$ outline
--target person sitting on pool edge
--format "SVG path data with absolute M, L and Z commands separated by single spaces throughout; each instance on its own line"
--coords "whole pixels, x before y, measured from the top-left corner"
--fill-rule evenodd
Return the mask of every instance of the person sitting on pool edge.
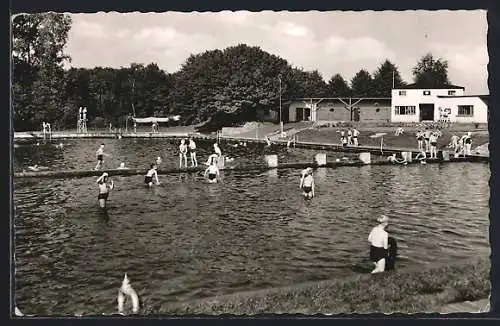
M 213 160 L 212 160 L 207 168 L 204 173 L 204 177 L 207 178 L 208 182 L 211 183 L 217 183 L 220 176 L 219 170 L 215 161 Z
M 159 185 L 160 183 L 158 179 L 158 175 L 156 170 L 156 166 L 154 163 L 150 165 L 150 169 L 145 176 L 145 184 L 149 185 L 148 186 L 148 187 L 152 187 L 153 183 L 153 175 L 155 178 L 156 184 Z
M 310 198 L 314 197 L 314 183 L 313 172 L 312 168 L 308 167 L 303 172 L 301 179 L 299 188 L 303 190 L 303 194 L 305 198 Z
M 370 244 L 370 260 L 374 263 L 375 267 L 371 273 L 373 274 L 380 273 L 385 271 L 386 258 L 388 257 L 388 238 L 389 238 L 388 234 L 385 230 L 388 224 L 389 218 L 385 215 L 381 215 L 377 220 L 379 224 L 372 229 L 368 237 L 368 240 Z
M 107 173 L 103 173 L 96 181 L 98 185 L 99 190 L 98 199 L 100 208 L 105 209 L 109 193 L 114 188 L 114 184 L 112 180 L 111 181 L 109 185 L 108 184 L 108 175 Z

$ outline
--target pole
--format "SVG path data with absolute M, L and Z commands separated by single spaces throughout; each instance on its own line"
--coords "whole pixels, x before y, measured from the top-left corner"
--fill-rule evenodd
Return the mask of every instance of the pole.
M 393 69 L 392 80 L 392 87 L 394 90 L 395 86 L 395 72 Z
M 283 128 L 282 111 L 282 105 L 281 100 L 282 102 L 281 95 L 281 74 L 278 75 L 279 83 L 279 100 L 280 118 L 280 127 L 281 135 L 283 135 Z

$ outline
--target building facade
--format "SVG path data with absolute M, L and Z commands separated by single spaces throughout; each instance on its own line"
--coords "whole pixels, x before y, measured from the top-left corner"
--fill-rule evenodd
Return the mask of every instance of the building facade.
M 431 88 L 427 89 L 419 88 L 410 85 L 406 88 L 392 89 L 391 117 L 391 122 L 400 122 L 404 123 L 411 122 L 416 122 L 447 121 L 459 123 L 487 123 L 488 113 L 488 95 L 464 95 L 464 87 L 449 85 L 441 89 Z
M 286 117 L 285 122 L 312 121 L 351 121 L 372 122 L 376 123 L 385 122 L 390 122 L 391 116 L 391 98 L 385 98 L 317 98 L 315 99 L 302 99 L 294 101 L 288 106 L 287 111 L 283 116 Z

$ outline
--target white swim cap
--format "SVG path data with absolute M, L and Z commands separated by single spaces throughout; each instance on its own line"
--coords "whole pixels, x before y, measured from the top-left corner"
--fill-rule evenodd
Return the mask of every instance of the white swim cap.
M 108 173 L 104 172 L 102 175 L 102 177 L 108 177 L 109 176 Z
M 383 215 L 379 215 L 381 216 L 377 218 L 377 221 L 380 223 L 387 223 L 389 220 L 388 216 L 381 214 Z

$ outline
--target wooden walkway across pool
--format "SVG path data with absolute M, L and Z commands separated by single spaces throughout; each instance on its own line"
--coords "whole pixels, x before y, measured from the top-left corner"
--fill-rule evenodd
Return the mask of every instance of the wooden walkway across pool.
M 220 169 L 227 171 L 263 171 L 275 169 L 303 169 L 307 167 L 318 168 L 322 167 L 327 168 L 354 167 L 386 165 L 394 165 L 403 167 L 405 165 L 389 162 L 385 160 L 373 161 L 369 164 L 365 164 L 361 161 L 347 160 L 349 161 L 332 162 L 328 162 L 324 165 L 319 165 L 313 161 L 309 162 L 279 163 L 277 167 L 272 167 L 268 166 L 263 163 L 259 164 L 251 164 L 239 166 L 227 166 Z M 114 169 L 92 170 L 60 170 L 56 171 L 52 170 L 14 172 L 14 178 L 74 178 L 81 177 L 100 176 L 103 172 L 107 172 L 111 176 L 119 176 L 146 175 L 147 169 L 128 168 L 130 169 Z M 162 170 L 158 170 L 158 174 L 162 175 L 180 173 L 201 173 L 207 167 L 202 165 L 194 168 L 175 168 Z M 427 160 L 427 164 L 442 164 L 458 162 L 488 162 L 481 158 L 475 157 L 450 158 L 449 162 L 441 159 Z M 407 165 L 421 164 L 417 161 L 411 161 Z

